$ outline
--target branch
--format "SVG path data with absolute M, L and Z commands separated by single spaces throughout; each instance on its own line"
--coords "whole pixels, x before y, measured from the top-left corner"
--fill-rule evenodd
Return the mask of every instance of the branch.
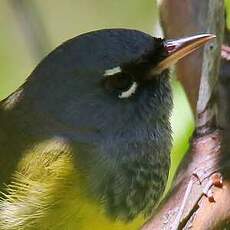
M 161 18 L 161 22 L 165 33 L 165 38 L 176 38 L 186 36 L 213 31 L 212 28 L 208 28 L 208 18 L 215 12 L 208 12 L 209 10 L 212 11 L 212 9 L 208 10 L 210 1 L 188 0 L 181 1 L 177 0 L 163 0 L 160 7 Z M 198 100 L 198 96 L 200 85 L 200 79 L 202 68 L 203 50 L 201 49 L 197 51 L 186 57 L 176 65 L 176 71 L 178 79 L 184 87 L 192 108 L 195 115 L 196 113 L 196 105 Z M 210 27 L 216 26 L 216 23 L 223 23 L 223 19 L 221 19 L 221 15 L 216 15 L 215 21 L 213 21 L 213 25 L 210 25 Z M 221 35 L 216 38 L 221 40 Z
M 230 213 L 229 209 L 230 205 L 229 197 L 230 193 L 230 182 L 227 177 L 224 177 L 223 188 L 213 188 L 215 202 L 211 202 L 204 195 L 204 187 L 208 192 L 211 186 L 209 178 L 215 179 L 214 173 L 219 172 L 230 171 L 222 163 L 222 159 L 224 155 L 223 142 L 226 136 L 224 132 L 220 130 L 220 114 L 225 113 L 220 107 L 220 100 L 217 100 L 218 90 L 218 81 L 220 57 L 220 48 L 222 43 L 224 27 L 224 1 L 209 0 L 205 1 L 191 0 L 179 1 L 181 0 L 164 0 L 161 5 L 161 16 L 163 27 L 167 37 L 179 37 L 183 35 L 190 35 L 195 33 L 205 32 L 217 34 L 217 38 L 215 42 L 208 45 L 203 50 L 191 55 L 176 66 L 177 75 L 184 87 L 194 111 L 197 111 L 196 128 L 191 143 L 190 150 L 180 166 L 172 189 L 150 221 L 143 226 L 142 230 L 175 229 L 175 224 L 179 224 L 179 229 L 215 229 L 230 219 Z M 181 217 L 177 220 L 177 216 Z

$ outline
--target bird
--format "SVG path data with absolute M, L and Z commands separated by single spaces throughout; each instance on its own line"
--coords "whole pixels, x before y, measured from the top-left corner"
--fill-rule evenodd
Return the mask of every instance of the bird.
M 169 67 L 215 37 L 211 34 L 201 34 L 170 40 L 154 37 L 138 30 L 114 28 L 92 31 L 72 38 L 59 46 L 40 62 L 24 83 L 14 92 L 0 102 L 0 192 L 0 230 L 28 229 L 51 230 L 132 230 L 139 229 L 156 207 L 164 191 L 170 166 L 170 152 L 172 145 L 170 122 L 170 116 L 173 105 Z

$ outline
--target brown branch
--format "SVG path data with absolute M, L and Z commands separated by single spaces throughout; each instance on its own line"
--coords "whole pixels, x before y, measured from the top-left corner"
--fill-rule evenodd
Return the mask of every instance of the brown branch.
M 192 0 L 193 1 L 187 0 L 180 1 L 178 0 L 163 0 L 160 7 L 161 23 L 163 27 L 165 34 L 165 38 L 175 38 L 192 35 L 206 32 L 205 24 L 204 22 L 207 16 L 207 5 L 206 1 Z M 192 108 L 195 115 L 196 112 L 196 105 L 198 97 L 199 87 L 200 83 L 202 56 L 203 51 L 201 49 L 188 56 L 179 62 L 176 66 L 176 71 L 178 79 L 182 83 L 184 87 Z
M 143 230 L 171 229 L 172 226 L 177 215 L 184 197 L 184 195 L 189 183 L 192 182 L 192 187 L 190 191 L 189 201 L 186 206 L 181 219 L 181 228 L 187 224 L 199 207 L 196 207 L 202 198 L 203 193 L 203 189 L 209 181 L 209 176 L 214 172 L 218 171 L 219 167 L 218 165 L 220 153 L 220 141 L 221 135 L 218 131 L 214 131 L 208 135 L 200 137 L 195 137 L 191 143 L 192 148 L 190 152 L 182 164 L 179 171 L 173 190 L 165 200 L 155 216 L 150 221 L 150 222 L 143 227 Z M 199 175 L 199 180 L 194 174 Z M 200 184 L 200 179 L 202 182 L 202 187 Z
M 172 190 L 163 202 L 156 213 L 148 223 L 143 226 L 142 230 L 175 229 L 175 219 L 181 211 L 181 216 L 179 220 L 179 229 L 213 229 L 218 228 L 227 222 L 230 217 L 230 201 L 225 201 L 230 193 L 230 183 L 224 172 L 229 172 L 223 163 L 229 155 L 230 154 L 226 154 L 227 148 L 223 148 L 225 139 L 225 143 L 229 142 L 226 133 L 226 129 L 220 131 L 219 127 L 223 128 L 220 117 L 227 117 L 223 114 L 230 110 L 220 108 L 220 100 L 217 100 L 219 86 L 218 79 L 219 72 L 220 50 L 223 38 L 224 12 L 224 2 L 213 0 L 202 1 L 194 0 L 163 0 L 161 7 L 161 16 L 164 29 L 167 37 L 178 37 L 182 35 L 191 35 L 192 33 L 207 32 L 216 34 L 217 38 L 215 42 L 206 46 L 204 50 L 196 53 L 177 65 L 176 69 L 178 78 L 184 87 L 194 111 L 197 111 L 196 127 L 189 152 L 181 164 Z M 203 194 L 203 188 L 210 185 L 210 178 L 216 172 L 220 172 L 224 175 L 223 188 L 217 188 L 213 189 L 215 202 L 211 202 Z M 226 104 L 226 100 L 222 100 L 222 104 Z M 224 161 L 222 156 L 227 156 Z M 230 138 L 230 131 L 228 136 Z

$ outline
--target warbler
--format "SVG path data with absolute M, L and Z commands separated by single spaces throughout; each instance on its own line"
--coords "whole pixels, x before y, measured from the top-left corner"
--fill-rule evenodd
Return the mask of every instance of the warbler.
M 30 229 L 73 230 L 138 230 L 157 205 L 166 185 L 170 165 L 171 131 L 169 119 L 172 107 L 172 95 L 168 68 L 182 58 L 203 45 L 215 36 L 208 34 L 202 34 L 180 39 L 168 40 L 153 37 L 140 31 L 125 29 L 104 29 L 83 34 L 67 41 L 50 53 L 35 69 L 22 86 L 0 103 L 0 187 L 1 191 L 0 210 L 0 230 Z

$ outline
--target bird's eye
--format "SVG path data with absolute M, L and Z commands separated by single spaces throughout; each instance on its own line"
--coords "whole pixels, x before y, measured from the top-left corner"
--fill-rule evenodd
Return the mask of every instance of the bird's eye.
M 118 97 L 121 98 L 125 98 L 129 97 L 135 92 L 137 84 L 132 77 L 132 76 L 127 73 L 120 72 L 111 76 L 107 76 L 103 81 L 104 88 L 109 91 L 118 93 Z
M 104 79 L 104 85 L 107 90 L 111 90 L 115 89 L 119 90 L 123 90 L 129 87 L 131 83 L 131 79 L 132 80 L 130 76 L 122 73 L 117 73 L 119 74 L 116 74 L 112 76 L 110 76 Z

